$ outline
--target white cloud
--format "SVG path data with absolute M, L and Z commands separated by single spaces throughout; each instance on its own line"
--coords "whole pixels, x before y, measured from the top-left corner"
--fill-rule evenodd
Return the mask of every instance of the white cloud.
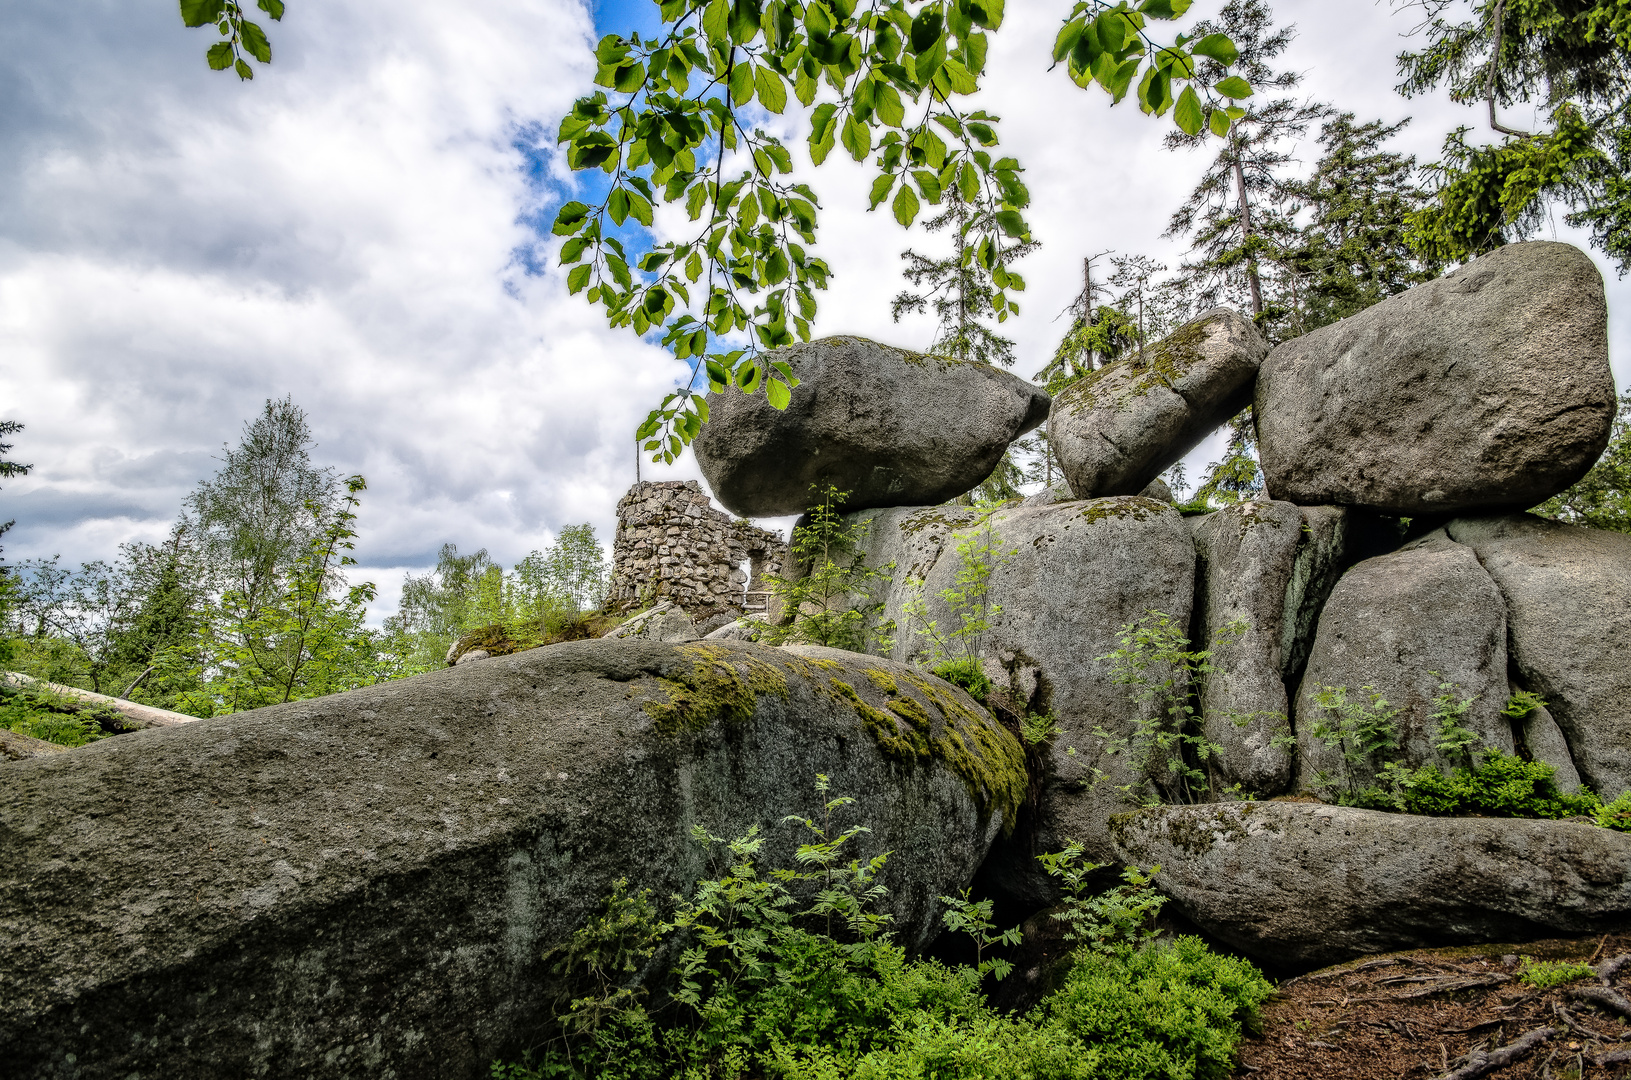
M 291 393 L 311 414 L 322 461 L 368 476 L 359 553 L 390 601 L 403 566 L 425 566 L 445 540 L 514 561 L 565 525 L 588 519 L 609 539 L 615 501 L 633 477 L 632 428 L 679 370 L 661 351 L 605 327 L 599 312 L 566 295 L 558 274 L 525 272 L 548 244 L 530 227 L 553 197 L 517 143 L 544 142 L 545 173 L 562 175 L 547 149 L 556 119 L 592 75 L 590 16 L 574 0 L 515 0 L 478 6 L 402 0 L 388 14 L 364 0 L 302 1 L 273 32 L 276 62 L 247 85 L 203 67 L 207 34 L 183 30 L 172 5 L 18 0 L 0 27 L 0 357 L 0 411 L 27 424 L 14 456 L 37 465 L 33 476 L 5 484 L 0 517 L 18 517 L 7 556 L 107 557 L 120 540 L 161 535 L 187 491 L 265 398 Z M 1159 233 L 1204 166 L 1204 155 L 1162 152 L 1159 122 L 1045 70 L 1060 8 L 1015 5 L 992 50 L 987 106 L 1004 117 L 1004 147 L 1026 163 L 1042 250 L 1027 263 L 1023 318 L 1009 324 L 1025 376 L 1040 367 L 1064 327 L 1053 319 L 1079 287 L 1081 256 L 1109 248 L 1176 261 L 1181 252 Z M 1417 115 L 1403 146 L 1431 158 L 1445 129 L 1473 117 L 1442 99 L 1407 102 L 1392 94 L 1392 60 L 1409 21 L 1381 6 L 1281 0 L 1277 13 L 1302 27 L 1286 62 L 1306 72 L 1308 92 L 1369 118 Z M 824 203 L 822 252 L 837 272 L 816 328 L 921 345 L 931 332 L 925 319 L 891 324 L 887 301 L 901 286 L 898 251 L 938 240 L 903 234 L 885 212 L 865 213 L 866 171 L 835 156 L 816 178 Z M 1614 355 L 1625 385 L 1631 292 L 1609 272 Z M 696 475 L 692 465 L 646 466 L 646 478 Z

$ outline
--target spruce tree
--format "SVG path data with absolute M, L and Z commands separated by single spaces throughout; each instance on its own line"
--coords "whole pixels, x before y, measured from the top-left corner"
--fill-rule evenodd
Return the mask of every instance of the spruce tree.
M 1424 207 L 1428 193 L 1416 182 L 1416 158 L 1382 149 L 1409 121 L 1387 125 L 1378 120 L 1356 125 L 1354 114 L 1344 112 L 1324 123 L 1319 138 L 1321 153 L 1310 177 L 1290 187 L 1310 215 L 1298 248 L 1287 258 L 1305 284 L 1291 330 L 1299 334 L 1336 321 L 1436 276 L 1441 265 L 1419 258 L 1409 244 L 1409 216 Z
M 1020 240 L 999 246 L 988 269 L 976 256 L 969 239 L 990 228 L 992 220 L 1002 210 L 979 194 L 971 203 L 955 186 L 945 192 L 945 209 L 925 224 L 929 232 L 952 231 L 953 250 L 946 258 L 934 259 L 909 249 L 901 254 L 906 263 L 905 275 L 915 291 L 903 290 L 892 301 L 891 314 L 897 323 L 904 314 L 932 311 L 938 321 L 935 336 L 927 351 L 954 359 L 1012 366 L 1014 361 L 1013 342 L 986 325 L 993 320 L 999 324 L 1020 310 L 1006 290 L 1023 290 L 1023 280 L 1010 266 L 1040 246 L 1036 242 Z
M 1283 53 L 1294 37 L 1295 27 L 1274 28 L 1272 11 L 1263 0 L 1228 0 L 1216 18 L 1198 25 L 1196 34 L 1227 34 L 1240 52 L 1231 69 L 1211 60 L 1202 61 L 1203 79 L 1221 79 L 1230 69 L 1249 80 L 1256 94 L 1242 104 L 1243 110 L 1189 199 L 1172 216 L 1165 236 L 1190 239 L 1190 256 L 1179 270 L 1195 311 L 1223 304 L 1248 312 L 1271 337 L 1295 306 L 1298 285 L 1283 253 L 1296 245 L 1295 191 L 1282 172 L 1292 160 L 1289 147 L 1316 120 L 1330 111 L 1327 106 L 1282 95 L 1266 100 L 1270 94 L 1295 90 L 1302 78 L 1295 72 L 1274 70 L 1270 63 Z M 1176 131 L 1163 140 L 1169 149 L 1190 149 L 1210 145 L 1204 132 L 1193 136 Z

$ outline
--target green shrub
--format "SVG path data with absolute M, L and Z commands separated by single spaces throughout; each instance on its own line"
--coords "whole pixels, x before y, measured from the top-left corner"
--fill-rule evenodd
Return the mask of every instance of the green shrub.
M 119 731 L 123 720 L 115 710 L 45 690 L 23 689 L 0 682 L 0 726 L 15 733 L 70 747 L 77 747 L 108 736 L 108 726 Z
M 1519 981 L 1537 989 L 1547 989 L 1596 976 L 1596 971 L 1585 963 L 1566 961 L 1547 962 L 1525 957 L 1518 973 Z
M 1555 783 L 1555 769 L 1547 763 L 1529 761 L 1489 748 L 1475 769 L 1459 767 L 1447 773 L 1431 765 L 1411 770 L 1390 762 L 1379 771 L 1378 778 L 1385 785 L 1343 795 L 1340 800 L 1345 805 L 1431 816 L 1457 816 L 1474 815 L 1551 819 L 1594 814 L 1600 809 L 1597 797 L 1585 789 L 1572 793 L 1562 792 Z
M 1627 791 L 1612 802 L 1601 806 L 1592 811 L 1597 826 L 1623 831 L 1631 832 L 1631 791 Z
M 834 835 L 833 816 L 851 800 L 827 797 L 825 778 L 818 778 L 822 816 L 792 819 L 814 836 L 798 851 L 802 869 L 762 872 L 757 865 L 762 839 L 753 833 L 728 843 L 699 830 L 698 838 L 726 861 L 718 877 L 703 880 L 666 923 L 656 919 L 645 894 L 631 894 L 620 881 L 604 910 L 555 953 L 557 1026 L 540 1059 L 492 1065 L 493 1080 L 703 1080 L 707 1078 L 810 1080 L 1032 1077 L 1036 1080 L 1210 1080 L 1228 1075 L 1241 1034 L 1259 1024 L 1258 1008 L 1272 988 L 1248 962 L 1214 955 L 1196 938 L 1158 945 L 1147 938 L 1139 883 L 1132 883 L 1134 914 L 1121 933 L 1089 935 L 1106 944 L 1080 946 L 1062 988 L 1025 1017 L 998 1013 L 981 994 L 982 971 L 909 958 L 886 931 L 887 917 L 870 912 L 885 895 L 875 879 L 884 859 L 846 861 L 849 842 L 867 830 L 857 825 Z M 965 896 L 952 899 L 950 922 L 986 945 L 1017 940 L 1017 932 L 994 934 L 986 904 Z M 682 951 L 646 1001 L 642 967 L 666 939 Z M 1079 884 L 1087 870 L 1078 848 L 1054 858 L 1052 865 Z M 1130 904 L 1124 888 L 1113 899 L 1118 911 Z
M 984 704 L 992 687 L 992 681 L 985 673 L 978 659 L 972 658 L 963 658 L 944 661 L 931 667 L 932 672 L 939 677 L 967 691 L 971 697 Z

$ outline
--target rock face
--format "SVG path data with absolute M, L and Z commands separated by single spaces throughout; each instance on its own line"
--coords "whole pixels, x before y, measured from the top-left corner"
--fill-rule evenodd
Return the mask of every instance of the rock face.
M 1054 886 L 1035 864 L 1034 853 L 1060 850 L 1070 838 L 1085 844 L 1090 859 L 1109 858 L 1108 819 L 1128 807 L 1120 787 L 1144 779 L 1129 768 L 1127 756 L 1111 755 L 1097 729 L 1124 738 L 1144 713 L 1123 685 L 1115 684 L 1106 654 L 1115 649 L 1121 628 L 1155 609 L 1187 627 L 1193 603 L 1195 556 L 1186 526 L 1174 508 L 1152 500 L 1129 497 L 1010 508 L 992 514 L 983 528 L 975 511 L 954 507 L 899 509 L 857 515 L 870 529 L 864 545 L 869 566 L 895 563 L 894 586 L 885 596 L 885 617 L 896 622 L 894 657 L 932 662 L 936 653 L 930 638 L 917 632 L 928 619 L 943 632 L 961 624 L 959 615 L 941 599 L 941 591 L 954 585 L 962 563 L 956 547 L 966 539 L 988 549 L 993 568 L 989 581 L 990 628 L 980 636 L 978 654 L 989 675 L 1025 710 L 1055 715 L 1058 733 L 1031 750 L 1040 785 L 1034 817 L 1024 819 L 1014 842 L 994 852 L 985 874 L 990 887 L 1026 904 L 1047 902 Z M 925 602 L 925 619 L 912 618 L 906 606 L 917 595 Z
M 0 765 L 0 1035 L 7 1075 L 73 1078 L 145 1076 L 473 1077 L 540 1038 L 547 966 L 540 957 L 594 914 L 618 877 L 663 899 L 704 876 L 705 854 L 689 837 L 693 824 L 733 838 L 757 824 L 768 838 L 763 866 L 788 865 L 801 836 L 780 817 L 816 809 L 815 773 L 858 800 L 843 822 L 869 824 L 864 853 L 893 851 L 885 871 L 902 942 L 919 946 L 939 929 L 940 896 L 964 886 L 1025 791 L 1020 746 L 958 690 L 887 661 L 826 650 L 795 653 L 748 644 L 669 645 L 595 640 L 560 644 L 334 696 L 120 737 L 70 753 Z
M 1567 525 L 1521 514 L 1451 522 L 1447 532 L 1474 552 L 1504 596 L 1512 663 L 1524 688 L 1541 695 L 1566 738 L 1581 778 L 1607 800 L 1631 788 L 1631 536 Z
M 1476 508 L 1529 507 L 1563 490 L 1585 474 L 1607 444 L 1616 404 L 1608 360 L 1605 297 L 1600 275 L 1586 254 L 1567 244 L 1536 242 L 1507 245 L 1435 281 L 1417 286 L 1344 320 L 1278 346 L 1261 367 L 1255 400 L 1260 459 L 1272 497 L 1298 503 L 1364 506 L 1401 515 L 1448 514 Z
M 1251 403 L 1253 380 L 1269 346 L 1251 323 L 1235 312 L 1219 308 L 1202 315 L 1136 357 L 1109 364 L 1062 391 L 1053 408 L 1051 438 L 1070 487 L 1078 498 L 1136 495 L 1222 423 Z
M 1207 515 L 1194 532 L 1201 577 L 1197 648 L 1210 648 L 1215 669 L 1200 687 L 1206 738 L 1223 749 L 1216 761 L 1226 786 L 1237 784 L 1259 796 L 1276 795 L 1291 785 L 1295 753 L 1275 737 L 1292 733 L 1286 684 L 1303 662 L 1302 649 L 1317 613 L 1335 583 L 1346 547 L 1347 514 L 1338 508 L 1300 508 L 1285 502 L 1252 500 Z
M 851 510 L 939 503 L 968 491 L 988 477 L 1011 442 L 1046 419 L 1050 400 L 1042 390 L 996 367 L 909 352 L 856 337 L 835 337 L 777 350 L 772 359 L 789 363 L 800 382 L 786 411 L 775 411 L 763 392 L 747 396 L 734 388 L 708 396 L 709 419 L 693 443 L 697 460 L 717 500 L 734 513 L 752 517 L 797 514 L 811 506 L 811 484 L 831 484 L 850 493 L 846 506 Z
M 1266 802 L 1164 807 L 1138 811 L 1117 820 L 1115 838 L 1119 859 L 1145 867 L 1160 864 L 1155 883 L 1189 918 L 1235 947 L 1274 965 L 1320 966 L 1361 955 L 1424 945 L 1511 940 L 1557 932 L 1583 932 L 1621 924 L 1631 912 L 1631 835 L 1571 822 L 1478 818 L 1430 818 L 1315 804 Z
M 615 639 L 637 640 L 676 643 L 700 640 L 703 636 L 689 616 L 671 601 L 662 601 L 650 609 L 635 616 L 605 636 L 608 640 Z
M 1392 554 L 1363 561 L 1342 575 L 1325 606 L 1296 702 L 1300 786 L 1324 793 L 1369 786 L 1380 759 L 1345 765 L 1341 751 L 1313 736 L 1316 722 L 1337 723 L 1339 714 L 1316 706 L 1315 695 L 1323 687 L 1345 687 L 1350 703 L 1370 703 L 1370 686 L 1400 712 L 1394 721 L 1402 745 L 1389 755 L 1413 767 L 1430 762 L 1445 768 L 1468 764 L 1436 751 L 1438 724 L 1430 718 L 1442 683 L 1454 683 L 1474 701 L 1460 724 L 1481 736 L 1485 744 L 1509 754 L 1514 750 L 1511 726 L 1500 713 L 1507 699 L 1507 635 L 1503 599 L 1471 548 L 1455 543 L 1440 531 Z

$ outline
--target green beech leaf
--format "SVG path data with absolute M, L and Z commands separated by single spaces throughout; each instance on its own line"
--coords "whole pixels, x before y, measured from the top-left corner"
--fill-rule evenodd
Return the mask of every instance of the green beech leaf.
M 1238 58 L 1238 50 L 1232 41 L 1225 34 L 1215 33 L 1205 36 L 1191 46 L 1191 51 L 1195 54 L 1209 57 L 1226 67 L 1235 63 Z
M 269 42 L 262 28 L 255 23 L 246 20 L 242 22 L 241 29 L 242 41 L 245 48 L 256 60 L 264 64 L 269 64 L 271 60 L 271 50 Z
M 897 178 L 895 174 L 889 173 L 878 176 L 874 181 L 870 193 L 870 204 L 869 209 L 876 209 L 887 197 L 893 188 Z
M 1174 114 L 1174 120 L 1182 131 L 1189 135 L 1198 134 L 1202 129 L 1204 118 L 1202 107 L 1198 96 L 1192 87 L 1186 86 L 1178 98 Z
M 723 0 L 712 0 L 704 10 L 702 20 L 704 32 L 712 43 L 723 44 L 728 34 L 728 24 L 729 10 Z
M 902 183 L 892 204 L 892 210 L 897 221 L 904 227 L 909 227 L 918 215 L 920 208 L 920 202 L 911 185 Z
M 592 266 L 588 264 L 582 264 L 575 267 L 569 272 L 567 281 L 570 294 L 575 294 L 581 291 L 589 282 L 592 272 Z
M 1231 126 L 1227 114 L 1221 109 L 1212 109 L 1209 118 L 1209 126 L 1212 133 L 1221 138 L 1227 137 Z
M 770 113 L 779 114 L 784 111 L 787 100 L 787 89 L 782 77 L 766 66 L 757 66 L 754 71 L 754 75 L 758 99 Z
M 224 5 L 223 0 L 180 0 L 180 12 L 185 27 L 198 28 L 217 21 L 221 16 Z
M 234 59 L 234 52 L 229 42 L 219 42 L 210 46 L 206 54 L 208 66 L 213 70 L 224 70 L 232 66 Z
M 885 124 L 891 127 L 900 127 L 905 119 L 904 105 L 898 92 L 891 84 L 880 83 L 875 93 L 875 106 L 878 117 Z
M 623 188 L 619 187 L 613 190 L 610 194 L 607 205 L 607 211 L 615 224 L 622 225 L 628 216 L 629 210 L 629 193 Z
M 1017 211 L 1007 210 L 995 214 L 995 221 L 1005 234 L 1016 239 L 1023 239 L 1029 234 L 1023 218 Z
M 1075 48 L 1086 28 L 1086 19 L 1072 19 L 1062 26 L 1056 38 L 1053 54 L 1054 63 L 1062 62 Z
M 779 379 L 773 378 L 766 382 L 766 392 L 768 401 L 771 406 L 779 411 L 785 410 L 791 403 L 791 392 L 786 383 Z
M 1246 80 L 1238 76 L 1229 76 L 1216 84 L 1213 89 L 1222 96 L 1233 99 L 1244 99 L 1253 95 L 1253 90 Z
M 920 55 L 924 54 L 941 41 L 944 24 L 943 16 L 936 6 L 927 6 L 913 19 L 910 30 L 910 40 L 913 52 Z

